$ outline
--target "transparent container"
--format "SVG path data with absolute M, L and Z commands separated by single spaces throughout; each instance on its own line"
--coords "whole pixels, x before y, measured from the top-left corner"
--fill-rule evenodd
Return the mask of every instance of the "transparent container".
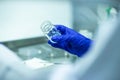
M 53 41 L 52 40 L 51 38 L 54 36 L 58 36 L 62 34 L 58 31 L 60 30 L 56 30 L 58 29 L 49 21 L 46 21 L 42 23 L 40 27 L 41 27 L 41 29 L 44 34 L 52 43 L 57 43 Z

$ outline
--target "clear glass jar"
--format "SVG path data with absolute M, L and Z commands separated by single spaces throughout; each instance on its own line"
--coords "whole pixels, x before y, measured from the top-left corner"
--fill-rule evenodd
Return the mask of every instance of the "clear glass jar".
M 62 34 L 58 31 L 60 30 L 56 30 L 58 29 L 49 21 L 46 21 L 42 23 L 40 27 L 41 27 L 41 29 L 44 34 L 52 43 L 57 43 L 53 41 L 52 40 L 51 38 L 54 36 L 58 36 Z

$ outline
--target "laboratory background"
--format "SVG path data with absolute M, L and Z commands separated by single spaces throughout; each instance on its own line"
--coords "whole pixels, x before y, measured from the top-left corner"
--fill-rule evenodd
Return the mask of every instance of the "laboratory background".
M 120 13 L 119 15 L 120 7 L 120 0 L 0 0 L 0 80 L 120 80 L 120 53 L 119 55 L 120 49 Z M 79 57 L 61 49 L 52 47 L 48 43 L 48 39 L 44 33 L 41 29 L 41 24 L 46 21 L 50 21 L 54 25 L 63 25 L 74 30 L 88 38 L 93 40 L 93 44 L 83 57 Z

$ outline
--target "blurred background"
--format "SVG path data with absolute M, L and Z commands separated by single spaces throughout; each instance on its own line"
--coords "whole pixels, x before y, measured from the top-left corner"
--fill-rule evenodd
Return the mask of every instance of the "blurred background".
M 31 68 L 33 68 L 37 69 L 41 68 L 38 63 L 37 67 L 31 65 L 35 65 L 31 62 L 28 62 L 32 60 L 36 62 L 47 63 L 42 66 L 42 67 L 46 67 L 48 65 L 45 65 L 48 63 L 54 63 L 53 66 L 54 64 L 69 63 L 74 62 L 79 57 L 69 54 L 68 52 L 62 51 L 64 50 L 54 48 L 47 44 L 47 39 L 42 32 L 40 28 L 41 23 L 47 20 L 51 21 L 54 24 L 61 24 L 73 29 L 87 37 L 94 40 L 96 33 L 99 28 L 99 24 L 108 19 L 112 17 L 116 16 L 120 8 L 120 4 L 119 6 L 120 1 L 118 0 L 0 0 L 0 42 L 17 56 L 23 63 Z
M 47 20 L 51 21 L 54 24 L 62 24 L 72 28 L 72 5 L 71 1 L 67 0 L 2 0 L 4 1 L 0 1 L 0 21 L 1 29 L 0 34 L 1 34 L 0 38 L 0 42 L 2 42 L 8 47 L 16 53 L 20 58 L 24 60 L 33 58 L 34 57 L 40 58 L 46 60 L 52 60 L 49 58 L 57 58 L 55 59 L 62 58 L 70 56 L 67 54 L 62 50 L 57 49 L 53 48 L 47 44 L 47 39 L 42 32 L 40 28 L 41 23 Z

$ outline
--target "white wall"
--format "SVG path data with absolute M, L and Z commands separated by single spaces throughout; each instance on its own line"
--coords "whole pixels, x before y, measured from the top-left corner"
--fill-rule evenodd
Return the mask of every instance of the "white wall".
M 41 34 L 40 26 L 41 22 L 43 22 L 45 20 L 49 20 L 54 24 L 62 24 L 67 26 L 71 26 L 72 20 L 71 3 L 68 1 L 46 1 L 42 0 L 44 1 L 1 1 L 0 4 L 0 42 L 13 40 L 29 38 L 43 36 L 42 32 Z

